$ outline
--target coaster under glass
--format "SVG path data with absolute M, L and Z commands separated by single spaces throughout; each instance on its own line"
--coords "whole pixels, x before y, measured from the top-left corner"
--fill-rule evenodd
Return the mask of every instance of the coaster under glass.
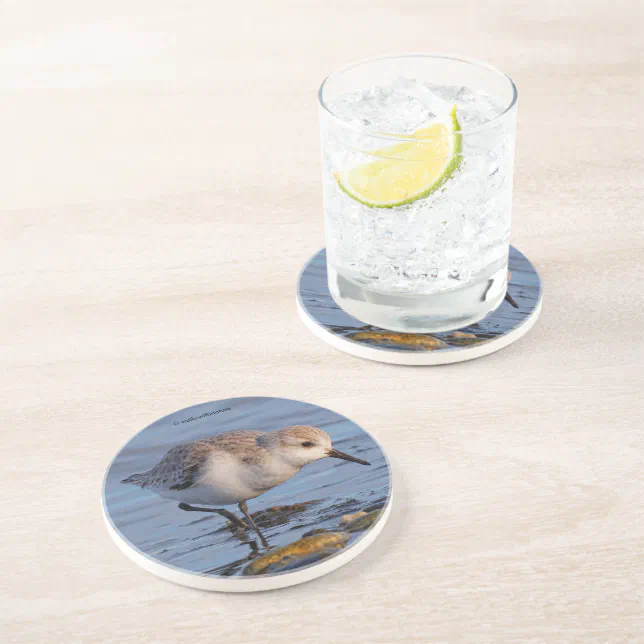
M 542 304 L 542 289 L 539 275 L 529 260 L 514 247 L 510 247 L 509 260 L 510 277 L 506 299 L 483 320 L 457 330 L 433 333 L 403 333 L 379 328 L 362 322 L 343 311 L 331 296 L 328 285 L 326 255 L 325 249 L 320 250 L 307 263 L 299 276 L 297 288 L 297 308 L 302 321 L 316 336 L 338 349 L 359 357 L 387 363 L 407 365 L 436 365 L 453 363 L 481 357 L 502 349 L 520 338 L 530 330 L 538 318 Z

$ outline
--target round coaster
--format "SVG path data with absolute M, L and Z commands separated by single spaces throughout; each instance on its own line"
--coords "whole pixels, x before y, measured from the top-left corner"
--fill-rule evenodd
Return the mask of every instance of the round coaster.
M 160 419 L 138 433 L 121 449 L 108 468 L 103 485 L 103 510 L 110 535 L 125 554 L 143 568 L 170 581 L 202 589 L 232 592 L 249 592 L 289 586 L 317 578 L 349 562 L 369 546 L 381 531 L 390 512 L 392 493 L 390 468 L 382 449 L 372 436 L 348 419 L 323 407 L 287 399 L 262 397 L 242 397 L 209 402 L 181 410 Z
M 514 247 L 510 247 L 509 260 L 510 279 L 505 301 L 483 320 L 455 331 L 422 334 L 394 332 L 366 324 L 347 314 L 339 307 L 330 294 L 327 281 L 326 250 L 322 249 L 307 262 L 298 279 L 297 296 L 298 313 L 305 324 L 314 334 L 336 348 L 359 357 L 387 363 L 409 365 L 436 365 L 460 362 L 484 356 L 507 346 L 525 335 L 535 323 L 540 313 L 542 304 L 542 289 L 538 274 L 528 259 Z

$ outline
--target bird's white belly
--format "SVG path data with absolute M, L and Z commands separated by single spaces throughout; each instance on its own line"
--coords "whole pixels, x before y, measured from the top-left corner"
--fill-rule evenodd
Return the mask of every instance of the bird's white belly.
M 255 494 L 248 494 L 249 490 L 245 488 L 228 486 L 225 488 L 218 488 L 208 485 L 196 485 L 189 488 L 178 490 L 160 490 L 159 495 L 165 498 L 175 499 L 180 502 L 210 506 L 216 507 L 233 504 L 237 504 L 247 499 L 254 498 Z
M 263 463 L 261 467 L 254 465 L 248 465 L 223 453 L 219 452 L 213 454 L 205 465 L 196 483 L 190 487 L 179 490 L 173 490 L 167 489 L 160 493 L 162 497 L 175 499 L 181 502 L 213 506 L 236 504 L 256 497 L 291 477 L 297 470 L 284 468 L 279 462 L 271 464 Z

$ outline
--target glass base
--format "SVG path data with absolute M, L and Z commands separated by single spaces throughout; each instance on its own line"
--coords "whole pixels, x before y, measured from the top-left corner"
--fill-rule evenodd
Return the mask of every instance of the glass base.
M 327 265 L 329 290 L 334 300 L 345 312 L 363 322 L 384 329 L 409 333 L 443 332 L 462 328 L 483 319 L 503 302 L 507 286 L 507 260 L 495 263 L 462 287 L 428 295 L 418 294 L 387 294 L 376 291 L 348 279 L 336 271 L 330 263 Z

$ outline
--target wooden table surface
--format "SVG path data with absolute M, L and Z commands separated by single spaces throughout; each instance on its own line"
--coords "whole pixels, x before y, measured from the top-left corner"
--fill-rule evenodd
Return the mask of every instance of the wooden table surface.
M 642 5 L 636 0 L 519 2 L 346 0 L 342 3 L 277 1 L 232 3 L 128 0 L 23 3 L 0 2 L 0 167 L 2 330 L 1 364 L 2 490 L 0 629 L 2 642 L 439 643 L 613 644 L 644 641 L 644 497 L 642 419 L 642 169 Z M 314 339 L 295 315 L 294 284 L 300 267 L 323 243 L 316 90 L 325 73 L 357 58 L 403 51 L 447 51 L 490 61 L 513 76 L 520 94 L 512 242 L 533 260 L 546 285 L 543 315 L 529 336 L 499 353 L 471 362 L 436 368 L 395 367 L 351 358 Z M 343 413 L 376 435 L 392 460 L 398 499 L 389 524 L 376 544 L 346 567 L 307 585 L 256 595 L 207 594 L 162 581 L 131 564 L 112 543 L 102 522 L 100 498 L 102 475 L 112 456 L 133 433 L 159 416 L 198 402 L 243 395 L 273 395 L 310 401 Z

